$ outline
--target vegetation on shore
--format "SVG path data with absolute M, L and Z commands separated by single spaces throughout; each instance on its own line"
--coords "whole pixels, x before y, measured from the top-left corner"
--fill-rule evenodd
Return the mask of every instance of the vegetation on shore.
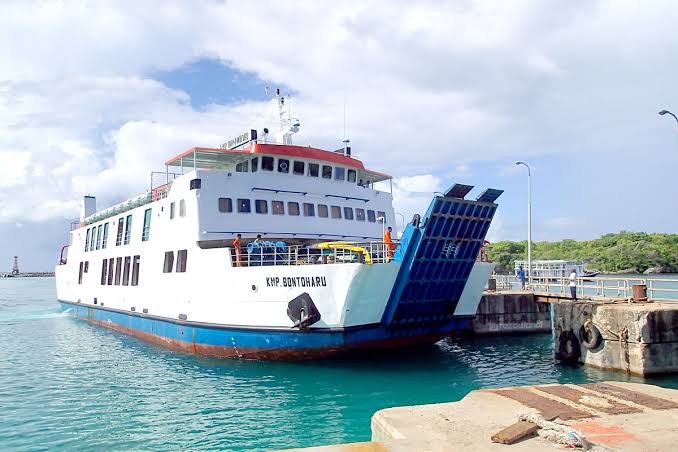
M 604 235 L 600 238 L 588 241 L 564 240 L 557 242 L 534 242 L 532 246 L 532 259 L 560 259 L 575 260 L 585 263 L 588 270 L 597 270 L 610 273 L 678 272 L 678 234 L 665 234 L 621 231 Z M 489 258 L 497 264 L 497 272 L 513 272 L 514 260 L 527 259 L 527 241 L 516 242 L 510 241 L 502 241 L 492 244 L 488 252 Z

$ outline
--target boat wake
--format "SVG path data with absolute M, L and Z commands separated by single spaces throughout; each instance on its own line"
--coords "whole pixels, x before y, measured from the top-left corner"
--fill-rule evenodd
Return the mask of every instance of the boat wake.
M 59 318 L 68 316 L 70 309 L 66 310 L 67 311 L 54 310 L 34 312 L 14 313 L 0 313 L 0 325 L 8 325 L 34 321 Z

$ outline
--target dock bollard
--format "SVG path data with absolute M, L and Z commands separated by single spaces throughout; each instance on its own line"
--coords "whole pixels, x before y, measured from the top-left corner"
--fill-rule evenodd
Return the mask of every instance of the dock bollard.
M 632 284 L 633 301 L 635 302 L 644 301 L 648 301 L 647 294 L 647 288 L 646 284 L 634 284 L 633 286 Z
M 495 278 L 490 278 L 489 280 L 488 278 L 487 289 L 489 291 L 496 291 L 497 284 L 496 284 L 497 282 Z

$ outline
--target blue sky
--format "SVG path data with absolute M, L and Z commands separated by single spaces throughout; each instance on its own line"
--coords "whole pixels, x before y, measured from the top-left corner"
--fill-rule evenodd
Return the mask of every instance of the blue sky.
M 346 105 L 346 129 L 355 154 L 369 167 L 395 176 L 396 210 L 408 217 L 425 209 L 432 194 L 457 181 L 477 186 L 472 196 L 489 186 L 505 190 L 490 239 L 523 239 L 526 235 L 526 173 L 512 162 L 526 160 L 533 169 L 533 235 L 536 240 L 589 239 L 619 229 L 678 233 L 678 211 L 674 195 L 678 190 L 678 126 L 672 118 L 656 115 L 663 108 L 678 110 L 676 87 L 678 38 L 672 31 L 678 18 L 678 10 L 672 2 L 576 1 L 567 3 L 523 0 L 509 4 L 500 1 L 431 3 L 347 2 L 333 4 L 268 2 L 266 6 L 205 1 L 188 8 L 181 2 L 48 3 L 6 2 L 0 22 L 0 270 L 10 269 L 13 255 L 20 255 L 24 269 L 45 270 L 52 268 L 83 194 L 96 194 L 100 208 L 147 190 L 149 171 L 162 169 L 163 160 L 194 145 L 215 146 L 246 128 L 268 126 L 273 119 L 264 86 L 283 88 L 303 126 L 295 142 L 331 149 L 338 148 L 343 137 L 343 110 Z

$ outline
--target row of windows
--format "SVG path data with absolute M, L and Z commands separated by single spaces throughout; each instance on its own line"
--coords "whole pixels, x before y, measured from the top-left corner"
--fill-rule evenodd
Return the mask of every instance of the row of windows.
M 289 159 L 264 156 L 260 158 L 256 156 L 250 160 L 236 164 L 236 172 L 249 172 L 266 171 L 273 172 L 275 168 L 279 173 L 290 174 L 313 177 L 320 177 L 326 179 L 333 179 L 339 181 L 347 181 L 353 184 L 357 182 L 361 185 L 369 185 L 371 181 L 357 181 L 357 172 L 353 169 L 347 169 L 343 167 L 333 167 L 330 165 L 321 165 L 317 163 L 308 163 L 296 160 L 291 161 Z
M 187 258 L 187 250 L 178 250 L 177 255 L 176 272 L 182 273 L 186 272 Z M 163 268 L 163 273 L 170 273 L 173 271 L 174 261 L 174 251 L 165 251 L 165 256 Z
M 106 249 L 108 236 L 109 224 L 109 222 L 88 228 L 86 233 L 85 252 L 103 249 Z M 125 245 L 129 244 L 131 240 L 132 218 L 132 214 L 125 217 L 120 217 L 117 222 L 116 246 Z M 150 237 L 150 230 L 152 209 L 145 209 L 142 236 L 142 241 L 148 241 Z
M 102 260 L 101 281 L 101 285 L 126 285 L 137 286 L 139 281 L 140 259 L 140 254 L 133 256 L 129 256 L 106 259 Z M 130 276 L 130 266 L 131 268 L 131 279 Z
M 385 218 L 385 212 L 367 209 L 337 206 L 333 205 L 306 203 L 291 202 L 287 202 L 287 214 L 293 216 L 300 216 L 302 211 L 304 217 L 315 217 L 317 212 L 317 216 L 321 218 L 327 218 L 352 220 L 363 221 L 376 222 L 379 217 Z M 218 198 L 218 208 L 220 213 L 228 213 L 233 212 L 233 202 L 231 198 Z M 269 203 L 267 200 L 257 199 L 253 201 L 256 214 L 269 214 Z M 273 200 L 270 205 L 270 212 L 274 215 L 285 215 L 285 202 Z M 238 213 L 251 213 L 251 200 L 239 198 L 236 203 Z

